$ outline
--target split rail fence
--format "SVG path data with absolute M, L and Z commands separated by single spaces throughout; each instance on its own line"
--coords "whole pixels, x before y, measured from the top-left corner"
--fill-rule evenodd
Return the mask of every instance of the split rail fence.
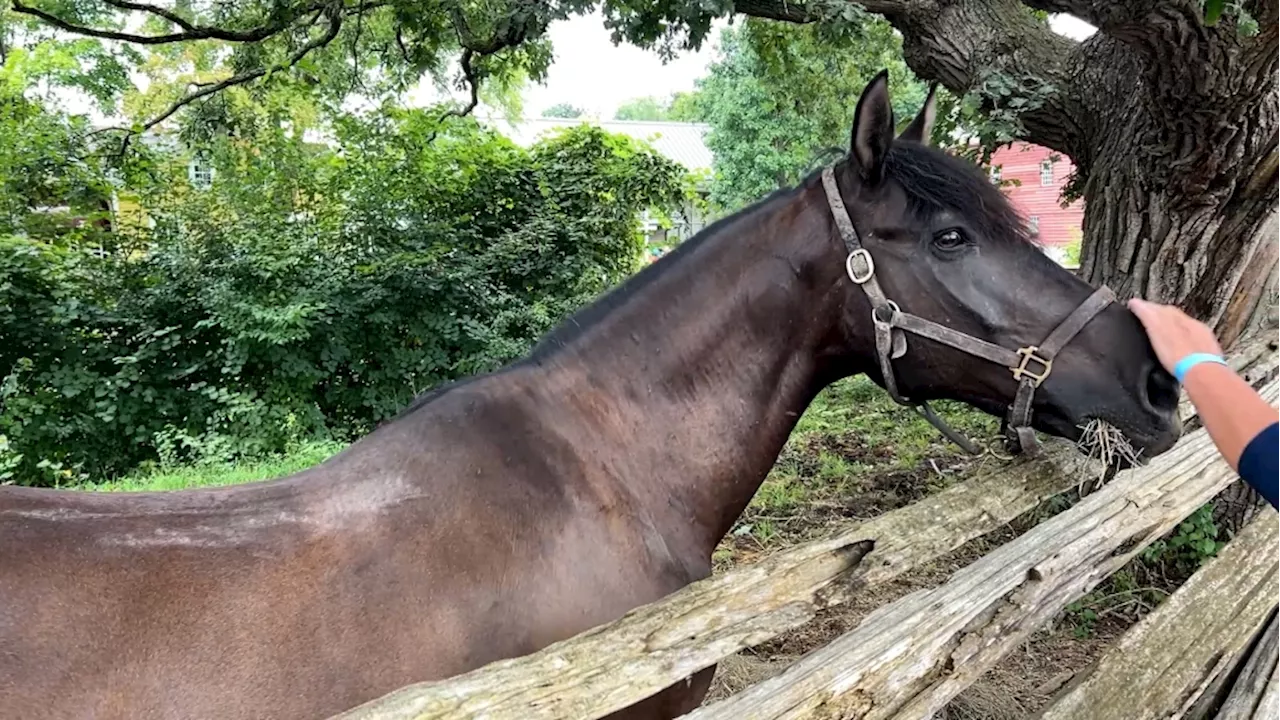
M 819 611 L 902 575 L 1003 526 L 1051 497 L 1099 477 L 1099 467 L 1066 443 L 1050 442 L 1043 456 L 991 469 L 907 507 L 844 528 L 827 538 L 790 548 L 759 563 L 701 581 L 615 621 L 523 657 L 500 661 L 448 680 L 411 685 L 337 716 L 337 720 L 411 720 L 481 718 L 488 720 L 593 720 L 638 702 L 738 652 L 805 624 Z M 777 718 L 929 718 L 1041 627 L 1237 480 L 1202 429 L 1193 429 L 1171 450 L 1143 467 L 1121 472 L 1101 488 L 959 571 L 941 586 L 912 593 L 871 613 L 858 627 L 798 660 L 780 674 L 684 716 L 692 720 L 767 720 Z M 1040 712 L 1042 720 L 1139 720 L 1150 718 L 1280 719 L 1277 659 L 1277 515 L 1259 511 L 1222 552 L 1116 643 L 1092 670 L 1079 674 Z M 1275 342 L 1252 344 L 1234 356 L 1231 363 L 1273 404 L 1280 398 Z M 1194 409 L 1184 401 L 1182 415 L 1194 427 Z

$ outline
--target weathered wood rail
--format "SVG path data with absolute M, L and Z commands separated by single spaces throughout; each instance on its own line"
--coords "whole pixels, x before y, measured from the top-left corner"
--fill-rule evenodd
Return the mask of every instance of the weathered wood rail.
M 1280 539 L 1280 516 L 1273 512 L 1258 515 L 1223 551 L 1110 648 L 1092 671 L 1065 691 L 1041 714 L 1042 720 L 1070 720 L 1087 716 L 1100 720 L 1138 720 L 1179 716 L 1232 667 L 1232 660 L 1248 649 L 1248 644 L 1269 619 L 1280 600 L 1280 564 L 1275 551 Z M 1242 694 L 1238 704 L 1249 704 L 1249 712 L 1238 717 L 1252 718 L 1254 707 L 1245 699 L 1252 692 L 1237 682 Z M 1254 701 L 1259 697 L 1275 663 L 1261 673 Z
M 1280 616 L 1274 609 L 1270 620 L 1243 662 L 1239 673 L 1220 707 L 1214 715 L 1215 720 L 1275 720 L 1280 717 L 1280 667 L 1277 663 L 1277 654 L 1280 650 Z M 1273 545 L 1267 552 L 1275 550 Z
M 592 720 L 633 704 L 749 646 L 758 644 L 809 621 L 819 609 L 844 601 L 860 590 L 887 582 L 1003 526 L 1045 500 L 1097 475 L 1098 468 L 1064 443 L 1048 443 L 1045 457 L 979 468 L 974 477 L 908 507 L 850 526 L 824 539 L 792 548 L 763 561 L 695 584 L 613 622 L 524 657 L 500 661 L 448 680 L 412 685 L 337 716 L 339 720 L 421 720 L 447 718 Z M 805 657 L 778 676 L 691 714 L 689 718 L 929 717 L 1064 606 L 1085 593 L 1235 479 L 1203 431 L 1196 431 L 1148 466 L 1127 472 L 1071 508 L 957 573 L 946 585 L 907 596 L 873 613 L 855 630 Z M 1233 367 L 1255 382 L 1268 381 L 1262 392 L 1274 403 L 1278 395 L 1275 344 L 1252 345 L 1233 360 Z

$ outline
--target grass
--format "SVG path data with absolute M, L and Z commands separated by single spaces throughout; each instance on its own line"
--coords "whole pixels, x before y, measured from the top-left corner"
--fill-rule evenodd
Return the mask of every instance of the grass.
M 953 477 L 972 462 L 913 410 L 896 405 L 880 388 L 866 378 L 853 378 L 834 384 L 821 393 L 799 421 L 776 464 L 715 558 L 719 566 L 749 560 L 762 550 L 803 540 L 842 517 L 868 517 L 899 507 L 950 484 Z M 936 409 L 957 429 L 982 443 L 998 434 L 998 420 L 955 403 L 939 403 Z
M 258 460 L 248 460 L 231 463 L 212 463 L 197 465 L 159 468 L 139 472 L 117 480 L 80 485 L 76 489 L 111 492 L 163 491 L 205 487 L 215 487 L 259 481 L 287 475 L 318 464 L 345 447 L 337 442 L 311 442 L 302 445 L 290 453 Z

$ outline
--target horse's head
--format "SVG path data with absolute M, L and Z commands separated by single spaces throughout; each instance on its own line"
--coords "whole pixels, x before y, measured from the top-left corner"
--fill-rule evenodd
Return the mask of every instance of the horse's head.
M 896 139 L 885 73 L 868 85 L 856 109 L 849 159 L 833 172 L 860 243 L 874 263 L 874 277 L 882 295 L 908 314 L 997 347 L 989 357 L 1038 346 L 1068 317 L 1090 298 L 1094 289 L 1046 256 L 1031 240 L 1022 220 L 1004 195 L 972 164 L 926 146 L 934 112 L 932 93 L 911 125 Z M 1098 419 L 1117 427 L 1147 457 L 1167 450 L 1179 436 L 1177 383 L 1161 367 L 1138 320 L 1120 303 L 1109 303 L 1095 314 L 1083 313 L 1083 326 L 1058 350 L 1049 375 L 1030 393 L 1033 427 L 1054 435 L 1077 440 L 1088 421 Z M 995 362 L 964 349 L 898 327 L 891 366 L 899 394 L 914 401 L 941 398 L 956 399 L 1002 417 L 1013 404 L 1020 385 L 1007 362 Z M 884 385 L 880 353 L 870 349 L 876 328 L 871 315 L 876 293 L 847 278 L 846 325 L 857 336 L 861 363 Z M 850 260 L 849 276 L 858 280 L 870 271 L 864 259 Z M 1033 360 L 1026 368 L 1037 374 L 1045 369 Z

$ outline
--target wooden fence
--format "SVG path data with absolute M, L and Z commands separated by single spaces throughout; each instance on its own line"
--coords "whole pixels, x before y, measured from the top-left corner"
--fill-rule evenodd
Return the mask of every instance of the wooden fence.
M 1099 468 L 1063 442 L 1050 442 L 1043 457 L 982 469 L 965 481 L 914 504 L 693 585 L 610 623 L 524 657 L 497 662 L 448 680 L 412 685 L 338 716 L 341 720 L 419 720 L 451 718 L 593 720 L 640 701 L 747 647 L 761 643 L 809 621 L 817 611 L 900 576 L 1006 524 L 1048 498 L 1097 477 Z M 780 674 L 685 716 L 692 719 L 843 718 L 929 718 L 1067 605 L 1082 596 L 1235 480 L 1203 430 L 1195 430 L 1145 467 L 1126 471 L 1075 505 L 954 574 L 947 584 L 908 595 L 875 611 L 855 629 L 800 659 Z M 1090 676 L 1071 684 L 1045 711 L 1045 719 L 1176 717 L 1202 707 L 1201 717 L 1222 704 L 1221 718 L 1271 717 L 1255 711 L 1277 692 L 1274 641 L 1269 656 L 1262 646 L 1275 634 L 1277 525 L 1274 512 L 1260 514 L 1223 552 L 1121 641 Z M 1248 346 L 1231 361 L 1273 404 L 1280 396 L 1274 342 Z M 1116 697 L 1129 703 L 1108 716 L 1096 711 Z M 1194 409 L 1184 403 L 1184 418 L 1194 421 Z M 1232 702 L 1242 714 L 1226 716 Z M 1272 617 L 1271 635 L 1260 632 Z

